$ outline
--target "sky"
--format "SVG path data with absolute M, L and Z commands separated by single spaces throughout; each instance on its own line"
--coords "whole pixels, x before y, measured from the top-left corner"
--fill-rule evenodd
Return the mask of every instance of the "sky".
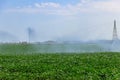
M 0 40 L 7 41 L 28 41 L 28 28 L 31 28 L 33 32 L 31 36 L 33 36 L 33 41 L 45 41 L 52 40 L 57 41 L 55 40 L 70 41 L 79 41 L 84 40 L 82 41 L 93 40 L 101 40 L 105 39 L 110 40 L 112 39 L 113 26 L 113 22 L 115 18 L 117 22 L 117 25 L 118 37 L 120 37 L 120 4 L 119 6 L 120 0 L 0 0 Z

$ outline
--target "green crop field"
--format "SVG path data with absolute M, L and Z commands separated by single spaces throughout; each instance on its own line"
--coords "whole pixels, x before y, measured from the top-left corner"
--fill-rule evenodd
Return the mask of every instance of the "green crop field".
M 3 45 L 0 45 L 0 80 L 120 80 L 120 53 L 110 52 L 83 53 L 39 53 L 35 52 L 35 49 L 31 46 L 26 44 L 22 45 L 18 44 L 7 44 Z
M 3 80 L 16 80 L 14 79 L 21 80 L 120 80 L 120 54 L 118 53 L 96 53 L 78 54 L 69 54 L 65 53 L 67 54 L 1 54 L 0 57 L 0 79 Z

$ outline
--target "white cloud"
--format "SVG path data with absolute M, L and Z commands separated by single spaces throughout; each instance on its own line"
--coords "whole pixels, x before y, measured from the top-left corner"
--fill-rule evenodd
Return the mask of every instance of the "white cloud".
M 74 6 L 74 10 L 75 8 L 78 13 L 81 12 L 103 12 L 116 13 L 120 13 L 120 3 L 119 5 L 120 1 L 120 0 L 112 0 L 100 1 L 96 1 L 90 0 L 92 1 L 88 0 L 82 0 L 82 3 L 79 3 Z
M 110 0 L 108 1 L 104 1 L 100 2 L 100 1 L 93 4 L 93 6 L 96 10 L 97 9 L 107 12 L 112 12 L 113 13 L 120 12 L 120 0 Z
M 92 0 L 81 0 L 81 3 L 87 3 L 91 1 Z
M 51 2 L 47 2 L 49 3 L 36 3 L 35 4 L 34 3 L 35 7 L 42 8 L 51 7 L 55 8 L 59 8 L 60 6 L 60 4 Z
M 38 3 L 35 3 L 34 5 L 39 8 L 43 7 Z
M 120 0 L 114 0 L 100 1 L 86 0 L 82 0 L 81 2 L 75 5 L 70 5 L 72 4 L 65 5 L 63 6 L 58 3 L 49 2 L 47 3 L 36 3 L 33 5 L 31 5 L 35 7 L 27 7 L 19 8 L 9 9 L 5 11 L 8 12 L 12 12 L 27 13 L 34 13 L 49 14 L 64 15 L 74 15 L 84 12 L 114 12 L 112 13 L 116 12 L 114 13 L 118 12 L 116 13 L 120 12 L 120 4 L 119 6 Z
M 13 9 L 9 9 L 4 12 L 8 13 L 10 12 L 13 13 L 40 13 L 41 11 L 37 9 L 31 8 L 17 8 Z

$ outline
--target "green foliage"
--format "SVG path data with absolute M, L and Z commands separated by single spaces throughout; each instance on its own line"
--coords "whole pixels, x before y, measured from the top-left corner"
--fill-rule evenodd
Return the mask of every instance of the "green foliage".
M 120 55 L 119 53 L 115 53 L 110 52 L 106 53 L 93 53 L 75 54 L 77 53 L 69 54 L 35 54 L 0 54 L 0 79 L 3 80 L 15 80 L 13 79 L 20 80 L 120 80 Z
M 107 52 L 101 53 L 64 53 L 60 52 L 55 54 L 56 53 L 48 53 L 53 51 L 51 50 L 59 50 L 64 52 L 68 52 L 65 50 L 71 50 L 71 48 L 67 48 L 68 46 L 72 46 L 73 50 L 74 50 L 79 50 L 80 46 L 81 45 L 60 45 L 59 46 L 55 45 L 48 45 L 50 44 L 44 45 L 42 44 L 38 45 L 32 44 L 23 43 L 19 44 L 0 44 L 0 80 L 120 80 L 120 53 Z M 91 51 L 91 45 L 82 45 L 81 44 L 83 50 Z M 95 49 L 94 51 L 101 48 L 95 45 L 93 46 L 92 44 L 92 50 Z M 39 53 L 39 49 L 41 53 Z M 77 46 L 77 49 L 76 48 L 76 46 Z
M 20 53 L 26 53 L 24 54 L 29 53 L 27 54 L 34 53 L 72 53 L 76 52 L 74 53 L 83 52 L 98 52 L 105 51 L 104 48 L 101 47 L 101 46 L 94 44 L 35 44 L 21 43 L 11 43 L 13 44 L 7 43 L 9 44 L 0 44 L 0 53 L 8 54 L 11 53 L 17 54 Z
M 11 43 L 12 44 L 9 43 L 7 44 L 0 44 L 0 53 L 7 54 L 11 54 L 12 53 L 16 54 L 23 53 L 31 53 L 36 51 L 36 50 L 33 45 L 34 44 L 21 43 L 20 44 L 16 43 L 17 44 L 13 43 L 15 44 Z

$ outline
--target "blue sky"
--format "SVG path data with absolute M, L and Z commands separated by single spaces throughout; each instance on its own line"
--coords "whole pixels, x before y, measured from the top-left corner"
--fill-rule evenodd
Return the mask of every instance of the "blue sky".
M 120 4 L 119 6 L 120 0 L 0 0 L 0 31 L 4 32 L 5 36 L 8 36 L 5 33 L 9 33 L 13 38 L 9 39 L 15 41 L 13 40 L 15 39 L 19 41 L 28 41 L 28 39 L 27 28 L 30 27 L 34 30 L 34 40 L 37 41 L 56 40 L 78 40 L 76 41 L 83 40 L 91 40 L 112 39 L 112 36 L 113 22 L 115 18 L 117 21 L 118 35 L 120 35 L 120 14 L 119 16 L 120 10 Z M 9 38 L 6 38 L 4 39 L 8 39 Z

